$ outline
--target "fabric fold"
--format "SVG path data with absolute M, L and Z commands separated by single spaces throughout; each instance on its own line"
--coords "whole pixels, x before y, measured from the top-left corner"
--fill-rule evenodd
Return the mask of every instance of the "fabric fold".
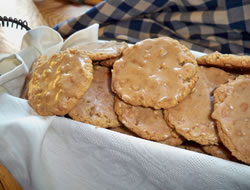
M 64 38 L 79 30 L 96 23 L 100 24 L 100 28 L 99 37 L 106 39 L 114 38 L 118 40 L 127 40 L 130 44 L 147 38 L 153 38 L 161 36 L 168 36 L 178 40 L 191 49 L 194 50 L 207 53 L 217 51 L 222 53 L 245 54 L 250 54 L 250 16 L 248 10 L 250 6 L 250 2 L 242 1 L 238 1 L 234 3 L 230 1 L 206 0 L 201 2 L 192 0 L 182 1 L 170 0 L 166 1 L 156 0 L 125 0 L 121 1 L 111 0 L 107 0 L 98 4 L 83 14 L 59 24 L 54 27 Z

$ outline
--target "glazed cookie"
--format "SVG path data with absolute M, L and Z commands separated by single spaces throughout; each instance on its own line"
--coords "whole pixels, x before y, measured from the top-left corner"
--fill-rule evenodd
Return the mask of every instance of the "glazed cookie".
M 11 173 L 10 172 L 9 170 L 0 163 L 0 190 L 23 190 L 22 188 Z
M 222 142 L 232 153 L 236 158 L 250 165 L 250 145 L 249 147 L 250 139 L 250 75 L 241 75 L 235 80 L 221 86 L 215 90 L 214 95 L 214 99 L 215 103 L 214 107 L 214 111 L 211 116 L 216 120 L 216 123 L 218 128 L 219 136 Z
M 216 68 L 212 68 L 199 67 L 198 72 L 199 79 L 196 84 L 194 92 L 176 106 L 168 109 L 164 111 L 164 117 L 169 124 L 176 130 L 176 132 L 183 136 L 188 140 L 194 141 L 202 145 L 218 144 L 219 140 L 215 123 L 213 119 L 211 119 L 211 115 L 213 107 L 212 101 L 212 93 L 216 87 L 221 84 L 225 83 L 234 76 L 220 69 Z
M 221 158 L 227 160 L 236 161 L 236 160 L 232 155 L 230 151 L 225 148 L 222 144 L 218 144 L 220 145 L 212 145 L 202 146 L 202 148 L 206 153 L 216 157 Z
M 33 72 L 32 77 L 29 83 L 28 96 L 28 101 L 32 108 L 39 114 L 44 116 L 53 115 L 64 115 L 68 113 L 76 104 L 81 97 L 82 97 L 89 87 L 93 78 L 93 68 L 92 63 L 89 57 L 84 53 L 75 49 L 69 49 L 55 54 L 47 60 L 45 59 L 38 59 L 38 62 Z
M 119 122 L 117 117 L 114 111 L 114 95 L 111 90 L 111 72 L 108 68 L 99 66 L 94 66 L 94 78 L 90 87 L 85 94 L 79 101 L 75 107 L 69 112 L 69 115 L 72 119 L 97 126 L 105 128 L 112 127 L 117 127 L 121 125 Z
M 230 54 L 222 54 L 218 52 L 215 52 L 210 54 L 202 56 L 198 58 L 197 59 L 197 63 L 201 65 L 214 66 L 225 68 L 234 69 L 246 70 L 250 70 L 250 56 L 241 56 Z
M 177 147 L 192 151 L 205 154 L 207 153 L 205 152 L 200 144 L 190 141 L 183 141 L 185 142 L 181 145 Z
M 28 91 L 29 83 L 32 77 L 33 73 L 35 69 L 38 64 L 43 62 L 46 61 L 47 57 L 45 56 L 41 56 L 39 57 L 38 57 L 37 61 L 33 63 L 30 71 L 27 75 L 25 81 L 21 94 L 21 98 L 26 99 L 28 99 Z
M 110 41 L 98 41 L 94 42 L 90 42 L 76 47 L 86 52 L 91 59 L 93 61 L 97 61 L 106 60 L 111 58 L 115 58 L 121 56 L 123 51 L 129 46 L 124 42 Z
M 112 90 L 124 101 L 132 105 L 138 106 L 151 107 L 156 109 L 173 107 L 174 106 L 188 95 L 190 94 L 198 78 L 196 74 L 197 70 L 197 64 L 191 52 L 177 41 L 167 37 L 162 37 L 160 38 L 144 40 L 125 50 L 122 57 L 114 63 L 112 75 Z
M 113 131 L 114 131 L 128 135 L 138 137 L 136 134 L 124 126 L 122 124 L 121 126 L 109 129 Z
M 112 67 L 115 61 L 116 61 L 121 57 L 116 57 L 118 58 L 112 58 L 100 61 L 99 64 L 107 67 Z
M 174 132 L 171 137 L 168 138 L 162 141 L 158 141 L 159 143 L 164 144 L 170 145 L 173 146 L 177 146 L 181 144 L 182 144 L 182 143 L 184 139 L 184 138 L 178 135 L 177 136 L 175 132 Z
M 167 124 L 163 118 L 163 114 L 161 110 L 153 110 L 152 108 L 148 108 L 137 106 L 133 106 L 126 103 L 116 97 L 115 100 L 115 111 L 117 114 L 119 119 L 127 128 L 135 133 L 140 137 L 144 138 L 145 139 L 157 141 L 166 141 L 169 139 L 171 143 L 171 145 L 178 145 L 182 143 L 181 137 L 174 132 Z M 174 137 L 175 141 L 172 139 Z

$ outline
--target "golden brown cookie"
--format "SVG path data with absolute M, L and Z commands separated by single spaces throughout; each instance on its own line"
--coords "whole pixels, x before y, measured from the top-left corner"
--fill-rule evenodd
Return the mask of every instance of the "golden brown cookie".
M 25 79 L 25 81 L 21 94 L 21 98 L 26 99 L 28 99 L 28 92 L 29 88 L 28 88 L 30 80 L 31 80 L 33 73 L 32 69 L 31 72 L 28 73 Z
M 164 111 L 164 116 L 166 120 L 176 131 L 178 133 L 183 136 L 188 140 L 191 140 L 203 145 L 218 144 L 219 140 L 215 123 L 213 119 L 211 119 L 211 114 L 213 109 L 212 98 L 212 93 L 216 87 L 220 84 L 226 83 L 229 79 L 233 77 L 232 75 L 220 69 L 211 67 L 212 68 L 199 67 L 198 72 L 199 79 L 196 84 L 194 92 L 176 106 L 168 109 Z
M 182 136 L 177 135 L 177 133 L 175 132 L 173 132 L 172 136 L 171 136 L 168 138 L 162 141 L 158 141 L 159 143 L 164 144 L 170 145 L 173 146 L 177 146 L 181 144 L 182 144 L 182 143 L 184 139 Z
M 11 173 L 0 163 L 0 190 L 22 190 L 22 188 L 19 184 L 15 179 Z
M 115 61 L 116 61 L 121 57 L 115 57 L 117 58 L 112 58 L 100 61 L 99 64 L 107 67 L 112 67 Z
M 46 56 L 42 56 L 38 57 L 37 61 L 33 63 L 29 73 L 27 74 L 23 88 L 21 94 L 21 98 L 26 99 L 28 99 L 28 89 L 30 88 L 28 88 L 30 80 L 31 80 L 33 73 L 35 69 L 38 64 L 43 62 L 46 61 L 47 57 L 46 59 Z
M 33 72 L 32 77 L 29 83 L 28 96 L 28 101 L 32 108 L 39 114 L 44 116 L 51 115 L 64 115 L 68 113 L 76 104 L 78 100 L 82 97 L 89 87 L 93 78 L 93 68 L 92 63 L 89 57 L 84 53 L 75 49 L 69 49 L 55 54 L 47 60 L 45 59 L 39 59 L 38 62 L 39 62 Z
M 121 125 L 119 122 L 117 117 L 114 111 L 114 95 L 111 89 L 111 72 L 108 68 L 99 66 L 95 66 L 93 74 L 94 76 L 92 83 L 90 87 L 84 95 L 78 102 L 76 106 L 69 112 L 69 115 L 72 119 L 97 126 L 105 128 L 112 127 L 117 127 Z
M 229 150 L 221 144 L 217 145 L 210 145 L 202 146 L 202 149 L 207 153 L 213 156 L 221 158 L 227 160 L 236 161 L 236 159 L 234 158 Z
M 189 94 L 190 94 L 198 78 L 196 74 L 197 70 L 196 62 L 193 56 L 187 48 L 186 48 L 177 41 L 167 37 L 161 37 L 163 38 L 150 39 L 144 40 L 125 50 L 122 57 L 114 63 L 112 75 L 112 90 L 124 101 L 132 105 L 138 106 L 151 107 L 156 109 L 173 107 L 182 100 Z
M 205 152 L 200 144 L 190 141 L 184 141 L 184 142 L 183 144 L 178 146 L 180 148 L 181 148 L 192 151 L 205 154 L 207 153 Z
M 159 141 L 165 141 L 170 140 L 171 144 L 176 145 L 178 145 L 182 143 L 181 137 L 174 132 L 167 124 L 163 118 L 163 114 L 161 110 L 153 110 L 152 108 L 148 108 L 137 106 L 133 106 L 126 103 L 116 97 L 115 100 L 115 111 L 117 114 L 119 119 L 127 128 L 135 133 L 139 136 L 146 139 L 150 140 Z M 172 138 L 176 139 L 175 140 L 174 142 Z
M 128 135 L 138 137 L 136 134 L 124 126 L 122 124 L 121 126 L 109 129 L 113 131 L 114 131 Z
M 82 44 L 84 45 L 77 46 L 77 48 L 82 50 L 86 52 L 91 59 L 93 61 L 108 60 L 106 59 L 115 58 L 121 56 L 122 52 L 129 46 L 124 42 L 110 41 L 95 41 L 97 42 L 93 42 Z
M 250 164 L 250 110 L 250 75 L 241 75 L 234 80 L 217 88 L 214 93 L 214 99 L 215 103 L 214 107 L 214 111 L 211 116 L 216 120 L 219 136 L 222 142 L 232 153 L 236 158 L 248 164 Z
M 222 54 L 218 52 L 215 52 L 210 54 L 202 56 L 198 58 L 197 59 L 197 63 L 201 65 L 211 66 L 215 66 L 224 68 L 235 69 L 246 70 L 250 70 L 250 56 L 241 56 L 230 54 Z

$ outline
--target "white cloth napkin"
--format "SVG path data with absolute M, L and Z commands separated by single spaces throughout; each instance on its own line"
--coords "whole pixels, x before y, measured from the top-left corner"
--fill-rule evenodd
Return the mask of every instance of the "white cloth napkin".
M 97 40 L 98 24 L 72 35 L 72 42 L 69 38 L 65 44 L 57 32 L 47 27 L 42 27 L 29 31 L 24 37 L 21 51 L 16 55 L 12 55 L 11 59 L 19 61 L 16 67 L 0 76 L 0 84 L 2 92 L 0 88 L 0 162 L 10 171 L 25 190 L 71 190 L 86 189 L 91 190 L 130 189 L 163 189 L 175 190 L 212 189 L 250 189 L 250 167 L 246 165 L 223 160 L 218 158 L 161 144 L 103 129 L 62 117 L 53 116 L 49 117 L 43 117 L 36 114 L 29 105 L 27 101 L 19 98 L 25 77 L 33 61 L 41 54 L 45 54 L 49 56 L 53 53 L 80 42 L 76 39 L 81 39 L 81 43 Z M 1 59 L 0 61 L 0 73 L 1 69 Z

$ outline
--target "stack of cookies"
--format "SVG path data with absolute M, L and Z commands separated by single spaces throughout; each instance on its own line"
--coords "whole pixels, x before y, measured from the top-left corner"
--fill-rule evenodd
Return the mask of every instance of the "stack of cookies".
M 128 48 L 127 43 L 114 41 L 102 42 L 93 42 L 57 53 L 48 59 L 42 55 L 33 66 L 31 72 L 27 77 L 23 92 L 23 97 L 27 98 L 33 109 L 40 115 L 54 115 L 67 116 L 75 120 L 127 134 L 162 143 L 208 154 L 225 159 L 235 161 L 239 160 L 250 165 L 250 148 L 247 144 L 250 140 L 250 75 L 244 74 L 249 72 L 250 66 L 250 57 L 246 56 L 227 55 L 216 52 L 196 59 L 187 47 L 168 37 L 162 37 L 154 39 L 146 39 Z

